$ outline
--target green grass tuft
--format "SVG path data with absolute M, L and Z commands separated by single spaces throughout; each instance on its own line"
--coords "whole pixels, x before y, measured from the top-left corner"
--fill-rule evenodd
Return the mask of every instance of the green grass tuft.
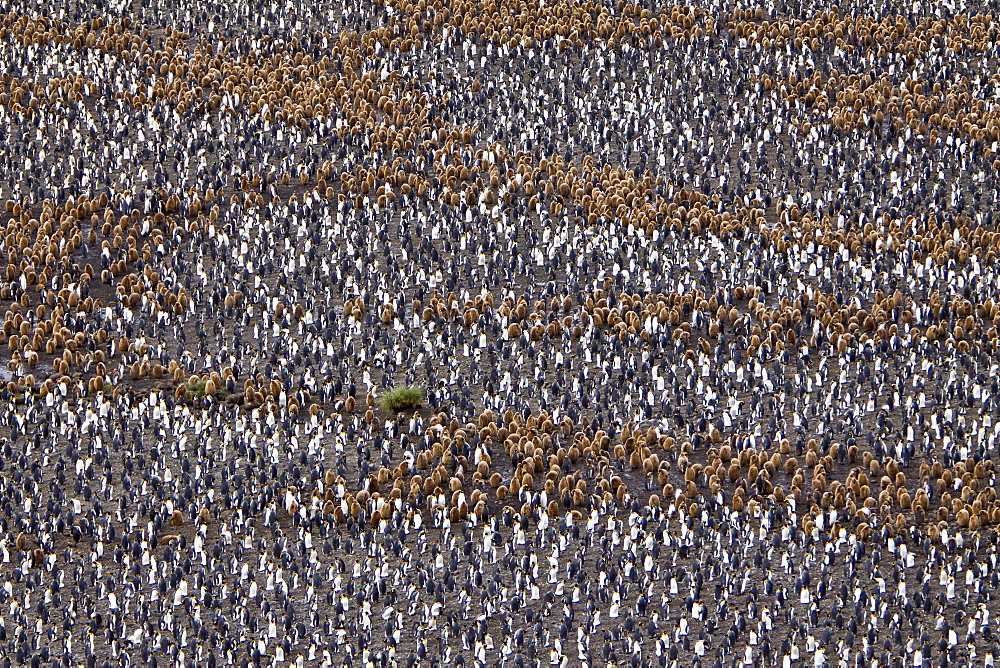
M 207 383 L 207 379 L 203 379 L 195 382 L 189 382 L 184 385 L 185 391 L 185 399 L 189 400 L 205 398 L 206 394 L 205 390 Z M 228 392 L 223 388 L 219 388 L 213 393 L 213 397 L 218 401 L 223 401 L 227 398 Z
M 384 410 L 395 413 L 416 407 L 425 399 L 425 389 L 421 386 L 411 386 L 409 387 L 397 387 L 383 395 L 380 399 L 380 405 Z

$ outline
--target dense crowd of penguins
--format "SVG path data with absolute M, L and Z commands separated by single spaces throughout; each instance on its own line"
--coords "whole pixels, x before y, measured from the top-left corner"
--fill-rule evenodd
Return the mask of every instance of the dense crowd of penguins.
M 1000 27 L 989 4 L 878 1 L 845 8 L 804 0 L 661 5 L 644 0 L 130 1 L 8 2 L 0 6 L 0 240 L 0 352 L 0 663 L 4 666 L 903 666 L 992 666 L 999 658 L 996 451 L 1000 422 L 997 170 L 1000 166 Z M 426 401 L 397 415 L 381 409 L 379 398 L 401 384 L 425 387 Z

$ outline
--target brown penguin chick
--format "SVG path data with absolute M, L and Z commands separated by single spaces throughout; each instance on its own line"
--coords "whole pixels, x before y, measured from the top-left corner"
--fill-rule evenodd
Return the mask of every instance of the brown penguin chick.
M 183 516 L 180 510 L 174 510 L 171 516 L 170 521 L 171 526 L 182 526 L 184 523 Z
M 805 464 L 807 468 L 812 468 L 816 465 L 818 460 L 816 452 L 812 450 L 806 451 L 805 460 Z

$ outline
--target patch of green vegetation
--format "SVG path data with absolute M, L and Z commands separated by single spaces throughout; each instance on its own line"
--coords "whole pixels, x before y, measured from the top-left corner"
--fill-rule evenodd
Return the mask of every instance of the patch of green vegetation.
M 380 397 L 380 405 L 384 410 L 395 413 L 405 410 L 417 407 L 425 399 L 425 389 L 421 386 L 411 386 L 407 387 L 399 387 L 395 388 Z
M 185 400 L 204 399 L 206 396 L 206 387 L 208 382 L 207 378 L 196 381 L 190 381 L 182 386 L 185 391 L 184 396 Z M 223 401 L 228 397 L 228 392 L 223 388 L 217 388 L 212 395 L 217 401 Z
M 111 395 L 115 387 L 110 383 L 105 381 L 102 388 L 102 392 L 106 395 Z

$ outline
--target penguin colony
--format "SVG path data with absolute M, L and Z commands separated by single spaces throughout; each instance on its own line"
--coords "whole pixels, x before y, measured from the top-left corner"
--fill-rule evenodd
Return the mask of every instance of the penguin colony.
M 997 174 L 1000 125 L 997 22 L 989 5 L 878 1 L 849 9 L 802 0 L 745 5 L 709 0 L 679 6 L 604 0 L 388 0 L 384 2 L 11 2 L 0 13 L 0 212 L 0 352 L 0 663 L 5 666 L 994 666 L 1000 512 L 994 458 L 1000 424 Z M 397 385 L 426 386 L 425 404 L 396 416 L 379 409 L 378 398 Z

